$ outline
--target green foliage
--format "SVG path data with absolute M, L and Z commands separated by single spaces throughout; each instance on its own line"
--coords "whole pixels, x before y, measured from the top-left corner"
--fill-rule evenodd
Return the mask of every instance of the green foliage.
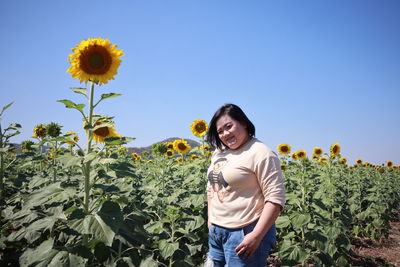
M 8 196 L 2 204 L 0 248 L 3 254 L 1 260 L 3 264 L 29 266 L 201 266 L 208 249 L 207 242 L 206 171 L 210 161 L 205 158 L 190 159 L 186 156 L 180 164 L 173 158 L 166 158 L 157 148 L 143 160 L 134 161 L 129 157 L 118 152 L 118 147 L 108 147 L 109 151 L 102 153 L 95 149 L 89 153 L 83 151 L 80 155 L 59 149 L 59 154 L 55 160 L 57 165 L 57 181 L 53 180 L 52 162 L 38 151 L 16 155 L 16 163 L 7 170 Z M 388 233 L 389 221 L 398 209 L 400 198 L 400 174 L 398 170 L 386 168 L 383 173 L 371 168 L 345 168 L 332 160 L 327 167 L 305 159 L 300 161 L 288 163 L 284 173 L 287 192 L 287 205 L 277 221 L 278 239 L 273 253 L 281 258 L 283 266 L 312 264 L 316 266 L 346 266 L 351 247 L 350 239 L 358 236 L 376 239 L 384 238 Z M 91 165 L 89 176 L 89 206 L 85 206 L 86 187 L 83 178 L 84 168 L 89 161 Z

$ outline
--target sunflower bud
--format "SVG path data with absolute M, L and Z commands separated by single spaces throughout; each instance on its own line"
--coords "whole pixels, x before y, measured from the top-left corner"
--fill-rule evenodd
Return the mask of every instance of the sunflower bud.
M 47 125 L 47 135 L 50 137 L 55 138 L 59 136 L 60 136 L 61 132 L 61 127 L 63 127 L 58 124 L 53 122 Z

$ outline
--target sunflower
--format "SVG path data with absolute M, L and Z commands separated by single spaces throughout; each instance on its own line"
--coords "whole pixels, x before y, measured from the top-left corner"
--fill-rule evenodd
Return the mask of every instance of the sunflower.
M 104 143 L 104 139 L 114 137 L 120 138 L 121 136 L 117 134 L 115 129 L 113 126 L 109 126 L 99 127 L 96 129 L 96 126 L 100 126 L 103 122 L 103 120 L 99 120 L 94 123 L 95 130 L 93 132 L 93 138 L 96 143 Z
M 136 153 L 131 153 L 131 155 L 129 156 L 131 156 L 133 160 L 138 161 L 142 158 L 141 156 Z
M 179 164 L 182 164 L 183 162 L 183 157 L 177 157 L 176 160 Z
M 363 163 L 362 159 L 357 159 L 356 162 L 357 165 L 362 165 L 362 161 Z
M 313 161 L 314 160 L 318 160 L 319 158 L 320 157 L 314 154 L 312 156 Z
M 328 165 L 327 158 L 325 157 L 320 157 L 318 160 L 318 162 L 322 165 Z
M 211 150 L 211 146 L 207 144 L 203 144 L 205 145 L 201 145 L 200 148 L 202 150 L 206 150 L 207 151 Z
M 204 155 L 208 158 L 212 157 L 213 156 L 213 152 L 208 151 L 207 153 L 206 151 Z
M 387 167 L 389 168 L 393 167 L 393 162 L 391 161 L 387 161 L 386 164 Z
M 199 119 L 195 119 L 191 125 L 190 123 L 192 133 L 196 136 L 199 137 L 203 137 L 206 133 L 208 129 L 208 125 L 206 121 Z
M 313 154 L 317 156 L 321 156 L 323 152 L 323 150 L 319 147 L 315 147 L 313 150 Z
M 340 154 L 340 150 L 341 150 L 339 143 L 335 143 L 331 145 L 330 149 L 330 153 L 331 157 L 335 158 L 337 156 Z
M 184 154 L 188 152 L 191 148 L 191 146 L 183 139 L 178 139 L 173 142 L 174 149 L 178 152 Z
M 291 150 L 291 146 L 287 144 L 279 144 L 277 148 L 278 148 L 278 150 L 279 154 L 284 155 L 289 154 Z
M 192 161 L 196 159 L 197 158 L 199 157 L 195 154 L 192 154 L 190 158 Z
M 154 160 L 150 160 L 152 159 L 148 160 L 147 159 L 147 163 L 149 163 L 149 164 L 154 162 Z
M 297 160 L 297 156 L 296 152 L 295 152 L 291 154 L 291 158 L 294 160 Z
M 60 136 L 61 132 L 61 126 L 58 124 L 54 122 L 52 122 L 46 126 L 47 131 L 46 131 L 48 136 L 54 138 Z
M 165 154 L 164 153 L 165 157 L 171 157 L 175 154 L 174 151 L 175 150 L 170 149 L 169 148 Z
M 68 144 L 72 146 L 79 141 L 79 138 L 75 132 L 71 131 L 69 133 L 68 131 L 65 135 L 68 137 L 72 137 L 73 135 L 73 138 L 74 142 L 70 141 L 67 141 Z
M 173 142 L 169 142 L 166 144 L 168 149 L 173 149 Z
M 296 154 L 296 159 L 300 159 L 306 157 L 306 152 L 303 150 L 299 150 L 295 152 Z
M 112 45 L 108 39 L 98 38 L 91 38 L 82 41 L 74 48 L 72 48 L 73 54 L 70 54 L 68 59 L 71 65 L 67 71 L 71 74 L 74 79 L 79 78 L 81 83 L 84 82 L 92 81 L 100 85 L 107 84 L 108 80 L 114 79 L 114 75 L 117 75 L 117 70 L 121 62 L 120 57 L 125 54 L 120 50 L 117 49 L 117 45 Z
M 286 168 L 286 164 L 282 163 L 281 166 L 280 164 L 281 170 L 285 170 Z
M 364 167 L 370 167 L 371 165 L 369 162 L 365 162 L 364 165 Z
M 44 138 L 46 135 L 46 126 L 42 124 L 38 124 L 40 125 L 36 125 L 33 131 L 33 137 L 36 138 Z
M 342 164 L 345 165 L 347 162 L 347 158 L 342 158 L 338 161 Z

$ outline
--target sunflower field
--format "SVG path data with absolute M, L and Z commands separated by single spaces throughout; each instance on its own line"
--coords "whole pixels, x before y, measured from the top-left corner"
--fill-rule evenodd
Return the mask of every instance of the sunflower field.
M 54 122 L 47 124 L 39 123 L 33 130 L 34 141 L 28 140 L 21 144 L 22 151 L 17 151 L 12 144 L 12 138 L 20 133 L 22 126 L 16 123 L 4 128 L 0 124 L 0 203 L 1 211 L 0 262 L 3 266 L 201 266 L 207 255 L 207 238 L 206 173 L 213 149 L 203 142 L 208 126 L 204 120 L 196 119 L 189 127 L 202 145 L 193 148 L 183 139 L 153 145 L 151 151 L 141 154 L 129 153 L 125 145 L 135 139 L 117 134 L 112 117 L 95 113 L 95 108 L 103 101 L 121 95 L 116 93 L 96 94 L 96 86 L 103 86 L 116 75 L 123 52 L 107 40 L 99 38 L 85 40 L 72 49 L 68 72 L 87 86 L 70 89 L 85 100 L 85 104 L 64 99 L 59 102 L 81 114 L 86 135 L 82 137 L 71 131 L 63 133 L 61 125 Z M 387 237 L 389 230 L 389 222 L 398 214 L 400 198 L 400 169 L 390 161 L 383 165 L 377 166 L 359 159 L 353 166 L 349 166 L 346 158 L 341 157 L 341 146 L 335 142 L 326 154 L 321 147 L 315 147 L 310 158 L 304 149 L 291 153 L 291 145 L 279 143 L 277 150 L 280 155 L 287 193 L 287 203 L 277 222 L 278 240 L 271 254 L 280 259 L 282 266 L 347 266 L 353 239 L 366 237 L 377 240 Z M 13 109 L 11 103 L 1 108 L 0 119 Z

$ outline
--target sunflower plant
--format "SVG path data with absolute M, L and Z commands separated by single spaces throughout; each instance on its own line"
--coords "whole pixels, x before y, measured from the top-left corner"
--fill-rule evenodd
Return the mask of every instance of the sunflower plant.
M 20 134 L 21 125 L 16 123 L 13 123 L 3 130 L 0 123 L 0 199 L 2 199 L 4 195 L 4 178 L 5 170 L 11 166 L 12 163 L 13 165 L 14 159 L 10 162 L 6 162 L 6 157 L 5 156 L 7 152 L 11 149 L 12 149 L 12 145 L 9 143 L 9 139 L 14 136 Z M 3 107 L 0 113 L 0 121 L 1 123 L 1 118 L 5 110 L 9 108 L 13 103 L 13 102 Z
M 71 74 L 73 78 L 78 79 L 82 83 L 88 84 L 88 88 L 82 87 L 75 87 L 70 89 L 75 93 L 84 96 L 88 104 L 76 103 L 68 99 L 58 100 L 58 102 L 63 103 L 66 108 L 77 110 L 82 116 L 85 132 L 86 130 L 86 149 L 73 139 L 77 135 L 70 134 L 57 139 L 68 143 L 72 142 L 77 146 L 79 151 L 78 155 L 64 155 L 61 159 L 66 166 L 76 165 L 79 166 L 84 177 L 84 188 L 83 196 L 76 199 L 82 204 L 84 215 L 80 220 L 81 223 L 94 218 L 93 212 L 99 212 L 100 206 L 92 204 L 91 200 L 96 202 L 100 200 L 93 200 L 94 195 L 91 192 L 92 188 L 96 187 L 96 180 L 104 175 L 95 170 L 95 166 L 107 163 L 113 162 L 113 159 L 101 158 L 104 154 L 94 142 L 98 144 L 104 144 L 103 148 L 110 145 L 116 146 L 125 144 L 133 140 L 133 138 L 123 137 L 117 134 L 111 117 L 95 114 L 94 109 L 104 100 L 122 95 L 115 93 L 109 93 L 101 94 L 99 98 L 95 101 L 95 85 L 100 86 L 108 83 L 108 81 L 114 79 L 121 62 L 120 57 L 125 54 L 107 39 L 99 38 L 88 38 L 90 39 L 84 40 L 72 49 L 73 53 L 69 57 L 70 66 L 67 71 Z M 90 234 L 95 235 L 101 233 L 107 236 L 104 230 L 89 228 L 94 226 L 87 225 L 88 228 L 84 229 L 83 244 L 88 247 Z

